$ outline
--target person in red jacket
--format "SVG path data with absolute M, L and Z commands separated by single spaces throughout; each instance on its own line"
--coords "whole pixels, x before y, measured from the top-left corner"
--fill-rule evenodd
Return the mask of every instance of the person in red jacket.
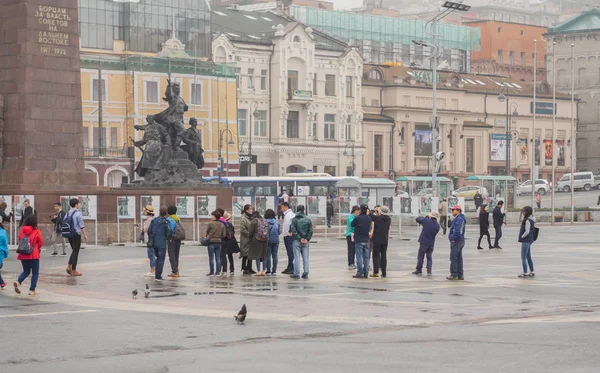
M 30 240 L 30 244 L 33 249 L 32 254 L 26 255 L 22 254 L 18 254 L 17 260 L 21 260 L 23 271 L 16 282 L 14 282 L 14 289 L 17 294 L 21 294 L 20 286 L 27 277 L 32 273 L 30 289 L 29 295 L 35 295 L 36 286 L 39 274 L 40 263 L 40 255 L 43 244 L 42 234 L 38 227 L 38 220 L 36 214 L 32 214 L 26 218 L 20 230 L 19 239 L 20 240 L 27 235 Z

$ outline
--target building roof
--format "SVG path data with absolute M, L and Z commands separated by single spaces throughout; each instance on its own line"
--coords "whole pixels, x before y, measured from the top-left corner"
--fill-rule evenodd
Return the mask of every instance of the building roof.
M 272 45 L 272 40 L 275 36 L 275 27 L 279 25 L 283 25 L 287 33 L 297 26 L 308 27 L 298 22 L 286 18 L 270 12 L 255 12 L 239 9 L 213 7 L 211 19 L 212 29 L 214 33 L 225 34 L 230 40 L 256 44 Z M 349 47 L 348 44 L 317 30 L 313 30 L 314 39 L 317 49 L 321 49 L 342 51 Z
M 394 123 L 394 119 L 385 115 L 377 114 L 364 113 L 363 120 L 365 122 L 377 122 L 390 123 Z
M 600 31 L 600 9 L 594 8 L 583 12 L 568 20 L 560 24 L 553 27 L 549 27 L 547 35 L 561 34 L 583 32 L 596 31 Z

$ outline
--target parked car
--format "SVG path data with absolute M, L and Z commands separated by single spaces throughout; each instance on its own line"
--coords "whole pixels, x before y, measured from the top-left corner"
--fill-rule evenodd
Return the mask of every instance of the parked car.
M 596 175 L 595 177 L 594 175 L 594 179 L 595 187 L 596 189 L 600 189 L 600 175 Z
M 535 186 L 534 190 L 544 196 L 551 188 L 548 180 L 542 179 L 535 179 Z M 532 189 L 531 180 L 529 180 L 524 182 L 517 187 L 517 194 L 519 195 L 524 194 L 528 194 L 532 193 Z
M 487 197 L 488 196 L 488 192 L 486 188 L 485 187 L 473 186 L 464 186 L 452 192 L 452 195 L 458 197 L 462 197 L 466 199 L 473 199 L 478 190 L 483 197 Z
M 415 195 L 420 197 L 425 196 L 433 196 L 433 188 L 425 188 L 423 189 L 422 189 Z
M 594 176 L 592 172 L 578 172 L 573 174 L 573 189 L 575 190 L 582 189 L 588 191 L 592 189 L 596 184 Z M 571 191 L 571 178 L 570 180 L 571 173 L 562 176 L 558 182 L 556 187 L 558 191 L 569 192 Z

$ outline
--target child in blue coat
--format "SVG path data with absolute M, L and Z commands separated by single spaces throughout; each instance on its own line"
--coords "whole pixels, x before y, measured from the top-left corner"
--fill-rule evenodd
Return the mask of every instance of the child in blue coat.
M 2 223 L 0 223 L 0 270 L 2 269 L 3 265 L 3 260 L 8 257 L 9 250 L 8 249 L 8 237 L 7 232 L 6 232 Z M 3 280 L 1 274 L 1 270 L 0 272 L 0 288 L 3 289 L 6 285 L 5 281 Z

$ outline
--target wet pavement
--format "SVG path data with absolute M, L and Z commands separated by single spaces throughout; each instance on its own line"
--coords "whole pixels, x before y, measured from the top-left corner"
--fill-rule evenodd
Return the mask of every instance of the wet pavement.
M 260 278 L 249 276 L 205 277 L 208 269 L 206 248 L 187 243 L 182 249 L 181 278 L 156 282 L 143 276 L 148 270 L 144 247 L 121 246 L 89 248 L 81 252 L 79 269 L 84 275 L 78 278 L 66 277 L 66 257 L 50 257 L 43 251 L 38 296 L 16 295 L 10 286 L 0 293 L 0 366 L 3 372 L 61 372 L 72 369 L 94 372 L 247 372 L 280 371 L 346 372 L 355 370 L 477 372 L 483 369 L 492 372 L 596 372 L 600 357 L 597 347 L 600 317 L 600 254 L 597 226 L 541 226 L 540 240 L 535 243 L 532 251 L 537 277 L 530 279 L 518 279 L 521 267 L 516 227 L 507 227 L 502 251 L 476 251 L 475 228 L 470 231 L 465 251 L 465 282 L 446 282 L 449 250 L 445 237 L 439 236 L 434 254 L 434 276 L 413 277 L 418 244 L 414 241 L 392 241 L 388 250 L 388 279 L 355 280 L 346 265 L 346 250 L 344 240 L 319 241 L 311 246 L 310 280 L 294 280 L 284 275 Z M 21 268 L 12 251 L 1 274 L 11 284 Z M 236 325 L 232 316 L 246 303 L 249 314 L 245 325 Z M 287 263 L 284 246 L 279 247 L 279 273 Z M 150 298 L 144 298 L 143 290 L 147 282 L 151 287 Z M 140 292 L 136 300 L 130 294 L 135 287 Z

